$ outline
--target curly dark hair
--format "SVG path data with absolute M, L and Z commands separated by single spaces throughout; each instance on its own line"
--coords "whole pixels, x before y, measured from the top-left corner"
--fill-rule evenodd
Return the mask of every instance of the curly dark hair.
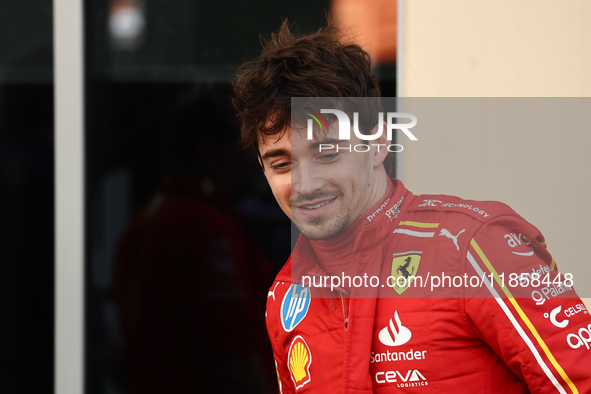
M 377 122 L 375 113 L 382 108 L 379 101 L 380 91 L 375 75 L 372 73 L 370 56 L 358 45 L 352 42 L 328 19 L 327 26 L 311 34 L 298 37 L 291 31 L 287 19 L 283 22 L 281 28 L 263 43 L 263 51 L 258 57 L 242 66 L 233 87 L 234 91 L 233 104 L 237 112 L 241 127 L 241 141 L 247 147 L 254 147 L 258 154 L 259 136 L 270 136 L 284 131 L 291 121 L 291 97 L 363 98 L 374 97 L 371 111 L 364 111 L 373 115 L 360 115 L 360 127 L 363 132 L 369 132 Z

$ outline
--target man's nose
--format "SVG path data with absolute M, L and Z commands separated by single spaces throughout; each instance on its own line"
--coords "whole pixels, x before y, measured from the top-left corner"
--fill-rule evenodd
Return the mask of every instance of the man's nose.
M 292 171 L 292 193 L 304 195 L 311 195 L 316 191 L 322 189 L 323 184 L 323 180 L 319 171 L 318 168 L 310 163 L 299 163 L 296 171 Z

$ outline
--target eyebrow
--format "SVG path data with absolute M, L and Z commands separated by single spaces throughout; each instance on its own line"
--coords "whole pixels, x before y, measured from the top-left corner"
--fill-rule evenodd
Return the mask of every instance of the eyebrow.
M 309 148 L 311 149 L 320 148 L 318 147 L 322 144 L 337 144 L 346 140 L 335 139 L 337 138 L 331 138 L 333 139 L 328 139 L 310 144 Z
M 273 149 L 267 152 L 261 157 L 262 161 L 266 161 L 266 160 L 274 157 L 286 155 L 290 156 L 290 153 L 285 149 L 277 148 L 279 149 Z

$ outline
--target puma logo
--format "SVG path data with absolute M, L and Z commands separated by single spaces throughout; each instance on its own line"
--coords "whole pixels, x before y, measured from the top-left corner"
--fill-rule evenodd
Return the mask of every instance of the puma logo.
M 273 298 L 274 301 L 275 299 L 275 292 L 276 288 L 279 284 L 279 282 L 277 282 L 273 290 L 274 291 L 269 291 L 268 294 L 267 298 L 269 298 L 271 295 Z M 282 285 L 285 282 L 281 282 Z
M 450 233 L 450 231 L 444 228 L 443 227 L 439 234 L 439 236 L 444 236 L 449 238 L 452 239 L 452 240 L 458 251 L 459 251 L 459 246 L 457 240 L 460 234 L 464 232 L 466 230 L 464 229 L 463 229 L 456 235 L 455 236 Z

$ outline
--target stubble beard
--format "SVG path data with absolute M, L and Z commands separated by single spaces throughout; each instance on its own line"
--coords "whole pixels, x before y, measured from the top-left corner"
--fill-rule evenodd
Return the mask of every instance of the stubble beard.
M 293 222 L 305 237 L 311 240 L 327 240 L 335 237 L 345 232 L 351 225 L 351 216 L 349 212 L 340 212 L 336 216 L 326 217 L 319 217 L 306 220 L 300 220 L 296 217 L 292 217 Z

